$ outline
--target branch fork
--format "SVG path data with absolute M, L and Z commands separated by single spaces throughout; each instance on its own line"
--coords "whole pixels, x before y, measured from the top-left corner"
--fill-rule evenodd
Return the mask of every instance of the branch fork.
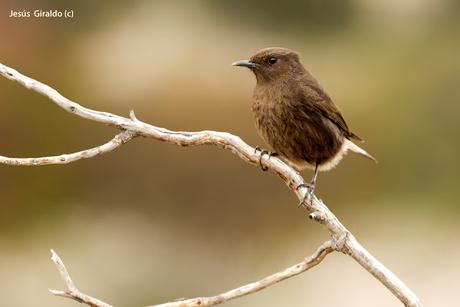
M 61 259 L 55 251 L 51 249 L 51 260 L 55 263 L 56 267 L 60 274 L 66 286 L 66 291 L 48 289 L 54 295 L 73 299 L 80 303 L 84 303 L 90 306 L 99 307 L 114 307 L 102 301 L 82 293 L 78 290 L 70 276 L 65 265 L 64 264 Z

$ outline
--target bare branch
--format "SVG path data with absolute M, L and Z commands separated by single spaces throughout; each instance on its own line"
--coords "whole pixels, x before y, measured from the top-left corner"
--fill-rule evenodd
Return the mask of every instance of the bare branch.
M 60 258 L 54 250 L 51 250 L 52 260 L 55 264 L 60 274 L 66 285 L 67 289 L 66 291 L 54 290 L 48 289 L 53 295 L 60 296 L 73 299 L 78 302 L 86 304 L 90 306 L 99 307 L 114 307 L 106 303 L 97 299 L 87 295 L 79 291 L 72 280 L 64 264 Z
M 0 156 L 0 163 L 9 165 L 20 166 L 36 166 L 56 164 L 66 164 L 80 160 L 90 158 L 110 152 L 118 148 L 132 139 L 136 137 L 136 133 L 131 131 L 123 131 L 115 136 L 115 137 L 108 142 L 102 145 L 89 149 L 73 153 L 68 154 L 64 154 L 57 156 L 42 157 L 34 158 L 15 158 Z
M 209 306 L 219 304 L 236 298 L 254 293 L 269 287 L 279 282 L 300 274 L 319 264 L 326 256 L 334 250 L 332 241 L 326 241 L 318 248 L 314 254 L 306 258 L 299 263 L 266 277 L 261 280 L 251 283 L 211 297 L 199 297 L 191 299 L 185 299 L 152 306 L 150 307 L 168 307 L 201 306 Z M 48 290 L 54 295 L 66 297 L 91 306 L 102 307 L 112 307 L 110 305 L 80 292 L 76 287 L 71 278 L 63 262 L 55 252 L 51 249 L 52 259 L 59 271 L 67 287 L 67 291 L 53 290 Z
M 191 132 L 173 131 L 148 124 L 137 119 L 132 111 L 130 119 L 109 113 L 92 110 L 84 107 L 66 98 L 50 87 L 40 82 L 23 75 L 15 70 L 0 63 L 0 74 L 7 78 L 18 82 L 24 86 L 48 97 L 66 111 L 81 117 L 135 133 L 147 137 L 181 146 L 214 145 L 227 149 L 238 156 L 243 160 L 253 165 L 259 165 L 259 154 L 250 146 L 236 136 L 225 132 L 207 131 Z M 325 226 L 332 238 L 336 249 L 350 256 L 389 289 L 406 307 L 422 307 L 421 303 L 415 294 L 396 276 L 366 250 L 328 208 L 324 203 L 315 196 L 309 198 L 309 200 L 305 207 L 312 219 Z M 297 189 L 304 181 L 300 174 L 278 158 L 273 157 L 263 161 L 264 165 L 280 177 L 297 196 L 301 200 L 305 197 L 306 188 Z
M 210 297 L 200 297 L 178 301 L 170 302 L 158 305 L 150 306 L 153 307 L 181 307 L 185 306 L 189 307 L 194 306 L 209 306 L 218 304 L 237 298 L 257 292 L 284 280 L 300 274 L 319 264 L 326 256 L 334 250 L 334 243 L 331 241 L 325 241 L 316 251 L 316 252 L 299 263 L 266 277 L 263 279 L 214 296 Z

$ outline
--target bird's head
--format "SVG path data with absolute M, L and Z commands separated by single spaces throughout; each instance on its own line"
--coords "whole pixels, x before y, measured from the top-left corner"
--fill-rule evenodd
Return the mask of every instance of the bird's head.
M 269 48 L 265 48 L 260 50 L 256 53 L 248 60 L 240 60 L 233 63 L 232 65 L 246 67 L 252 70 L 255 75 L 258 82 L 264 82 L 276 80 L 290 75 L 302 73 L 305 71 L 301 63 L 300 63 L 298 54 L 286 48 L 271 47 Z

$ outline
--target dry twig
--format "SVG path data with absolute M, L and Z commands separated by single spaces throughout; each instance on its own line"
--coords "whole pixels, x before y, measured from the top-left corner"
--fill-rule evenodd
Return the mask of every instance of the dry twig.
M 332 241 L 326 241 L 318 248 L 316 252 L 299 263 L 252 283 L 244 285 L 226 292 L 210 297 L 200 297 L 189 299 L 184 299 L 157 305 L 149 306 L 152 307 L 160 307 L 209 306 L 219 304 L 236 298 L 254 293 L 266 288 L 279 282 L 302 273 L 319 264 L 333 249 L 334 245 Z M 77 301 L 91 306 L 102 307 L 113 307 L 106 303 L 80 292 L 75 286 L 60 257 L 51 249 L 52 259 L 60 273 L 67 287 L 67 291 L 53 290 L 49 290 L 52 294 L 73 299 Z
M 95 156 L 110 152 L 114 150 L 136 137 L 136 133 L 128 130 L 126 130 L 116 135 L 116 136 L 108 142 L 102 145 L 89 149 L 73 153 L 68 154 L 64 154 L 57 156 L 42 157 L 34 158 L 13 158 L 2 156 L 0 156 L 0 163 L 5 164 L 17 166 L 36 166 L 43 165 L 62 164 L 66 164 L 80 160 L 95 157 Z
M 97 299 L 87 295 L 81 292 L 77 289 L 66 268 L 60 257 L 56 254 L 54 250 L 51 250 L 51 259 L 55 264 L 60 274 L 66 285 L 67 289 L 66 291 L 48 289 L 53 295 L 65 297 L 73 299 L 81 303 L 84 303 L 90 306 L 101 307 L 114 307 L 106 303 Z

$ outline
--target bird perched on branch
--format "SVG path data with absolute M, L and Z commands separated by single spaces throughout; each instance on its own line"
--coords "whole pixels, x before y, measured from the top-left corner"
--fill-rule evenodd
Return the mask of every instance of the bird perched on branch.
M 352 142 L 351 139 L 362 141 L 360 137 L 350 131 L 342 115 L 332 100 L 314 77 L 301 64 L 298 54 L 285 48 L 266 48 L 259 51 L 248 60 L 235 61 L 232 65 L 247 67 L 255 74 L 257 84 L 254 90 L 252 110 L 255 118 L 255 122 L 258 132 L 265 142 L 273 148 L 274 152 L 261 150 L 260 160 L 265 153 L 270 156 L 278 155 L 289 164 L 299 171 L 308 168 L 314 170 L 314 174 L 311 183 L 300 185 L 308 189 L 307 197 L 311 196 L 315 188 L 318 171 L 328 171 L 337 165 L 349 149 L 376 162 L 374 158 L 364 150 Z M 262 170 L 266 169 L 261 163 Z

